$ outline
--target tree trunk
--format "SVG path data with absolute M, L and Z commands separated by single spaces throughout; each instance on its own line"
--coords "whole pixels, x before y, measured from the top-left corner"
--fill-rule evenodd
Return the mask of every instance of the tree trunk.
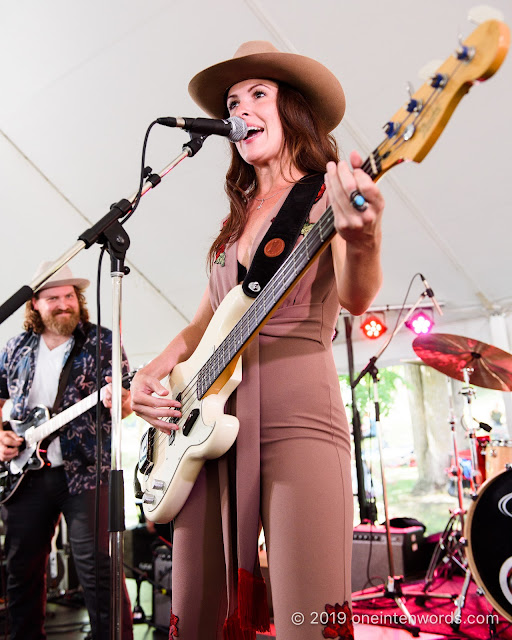
M 414 489 L 414 493 L 424 493 L 446 486 L 447 480 L 446 469 L 449 465 L 452 448 L 449 417 L 448 389 L 446 376 L 431 368 L 420 365 L 412 364 L 405 366 L 405 373 L 408 386 L 409 403 L 413 433 L 414 448 L 418 472 L 418 481 Z

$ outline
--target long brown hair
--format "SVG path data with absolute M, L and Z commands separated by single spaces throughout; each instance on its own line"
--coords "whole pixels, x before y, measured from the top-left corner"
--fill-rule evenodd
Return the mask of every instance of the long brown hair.
M 28 331 L 32 330 L 35 334 L 43 334 L 45 327 L 40 314 L 35 308 L 34 310 L 32 299 L 26 302 L 25 309 L 24 329 Z M 74 287 L 77 297 L 79 303 L 80 317 L 81 322 L 84 323 L 88 322 L 89 318 L 89 312 L 88 312 L 86 299 L 81 289 L 75 286 Z M 40 293 L 37 293 L 33 296 L 38 299 Z
M 283 129 L 285 150 L 289 159 L 289 165 L 305 173 L 324 173 L 328 161 L 338 161 L 339 156 L 337 142 L 332 135 L 321 130 L 309 105 L 301 93 L 286 83 L 278 82 L 277 107 Z M 230 212 L 219 234 L 209 250 L 208 261 L 210 268 L 223 247 L 234 242 L 241 236 L 247 220 L 247 205 L 258 186 L 254 167 L 243 160 L 235 146 L 231 144 L 231 163 L 226 175 L 225 190 L 230 202 Z

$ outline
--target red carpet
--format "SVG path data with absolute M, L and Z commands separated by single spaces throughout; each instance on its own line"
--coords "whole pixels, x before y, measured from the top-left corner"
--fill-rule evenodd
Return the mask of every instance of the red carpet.
M 462 611 L 460 627 L 456 631 L 451 625 L 456 607 L 450 599 L 427 598 L 424 603 L 417 602 L 415 598 L 406 595 L 410 592 L 422 592 L 423 582 L 414 584 L 410 584 L 403 587 L 404 599 L 408 612 L 415 617 L 416 626 L 423 632 L 442 634 L 447 638 L 468 638 L 486 640 L 491 639 L 512 639 L 512 624 L 497 613 L 483 596 L 477 594 L 477 585 L 471 581 L 464 607 Z M 353 602 L 354 621 L 366 624 L 371 623 L 389 627 L 404 628 L 403 617 L 398 621 L 392 619 L 394 615 L 404 616 L 392 598 L 381 597 L 370 600 Z M 434 584 L 430 593 L 461 594 L 463 577 L 455 576 L 448 580 Z M 353 598 L 362 593 L 369 594 L 375 589 L 367 589 L 366 591 L 353 594 Z M 494 621 L 495 635 L 491 635 L 490 620 Z

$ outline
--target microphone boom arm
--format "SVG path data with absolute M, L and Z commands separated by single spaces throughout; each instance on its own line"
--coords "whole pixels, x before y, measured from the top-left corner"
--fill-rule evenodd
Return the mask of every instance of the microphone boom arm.
M 61 256 L 44 272 L 28 285 L 24 285 L 0 306 L 0 325 L 26 302 L 31 299 L 34 294 L 47 280 L 84 249 L 88 249 L 93 244 L 97 242 L 105 243 L 105 234 L 110 227 L 116 224 L 119 219 L 125 217 L 131 210 L 138 193 L 137 192 L 128 199 L 123 199 L 111 206 L 110 211 L 91 227 L 83 232 L 79 237 L 77 242 Z M 152 174 L 148 176 L 140 195 L 140 198 L 160 183 L 162 179 L 184 159 L 195 155 L 201 148 L 204 141 L 209 135 L 190 134 L 190 140 L 183 145 L 181 153 L 157 174 Z

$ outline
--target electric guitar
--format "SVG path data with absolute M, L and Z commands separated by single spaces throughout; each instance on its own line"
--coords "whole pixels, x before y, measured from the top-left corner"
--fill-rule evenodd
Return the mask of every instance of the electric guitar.
M 145 515 L 151 521 L 168 522 L 176 516 L 186 501 L 204 461 L 223 455 L 235 441 L 240 426 L 236 417 L 224 414 L 223 410 L 226 400 L 241 381 L 241 354 L 296 283 L 330 242 L 335 234 L 333 210 L 329 207 L 255 299 L 245 296 L 240 284 L 230 291 L 216 311 L 196 350 L 188 360 L 177 365 L 163 385 L 170 391 L 170 396 L 182 403 L 182 417 L 178 419 L 163 418 L 179 428 L 168 435 L 152 427 L 145 432 L 141 441 L 135 487 L 136 497 L 142 501 Z M 474 84 L 490 77 L 498 70 L 506 55 L 510 44 L 510 32 L 505 24 L 494 19 L 481 24 L 441 66 L 428 82 L 422 86 L 385 126 L 386 137 L 364 163 L 363 168 L 374 181 L 378 180 L 393 166 L 407 160 L 420 162 L 435 143 L 458 103 Z
M 49 410 L 43 405 L 36 405 L 24 421 L 11 421 L 14 433 L 24 438 L 18 456 L 9 461 L 0 462 L 0 504 L 6 503 L 19 486 L 26 474 L 30 471 L 37 471 L 50 464 L 47 458 L 47 449 L 56 432 L 62 427 L 96 405 L 98 400 L 98 392 L 96 391 L 51 418 Z M 136 371 L 123 375 L 122 382 L 123 386 L 128 389 Z M 100 389 L 100 400 L 104 400 L 107 384 Z

